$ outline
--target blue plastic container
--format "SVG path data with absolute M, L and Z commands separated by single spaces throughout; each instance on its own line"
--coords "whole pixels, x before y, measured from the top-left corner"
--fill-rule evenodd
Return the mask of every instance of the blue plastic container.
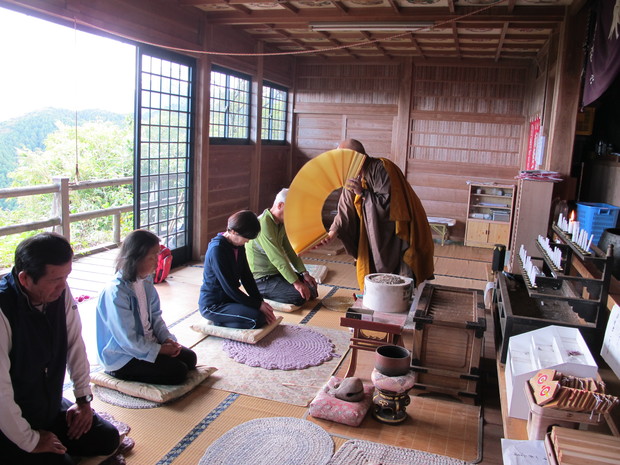
M 592 244 L 597 245 L 604 230 L 610 228 L 615 228 L 617 223 L 618 215 L 620 208 L 609 204 L 600 203 L 577 202 L 577 218 L 580 228 L 585 229 L 589 235 L 593 234 L 593 239 Z

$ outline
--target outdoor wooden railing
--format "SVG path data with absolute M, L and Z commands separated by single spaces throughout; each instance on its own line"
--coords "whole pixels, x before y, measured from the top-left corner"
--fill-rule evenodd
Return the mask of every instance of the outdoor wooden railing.
M 47 219 L 0 227 L 0 237 L 30 231 L 53 227 L 55 231 L 71 240 L 71 223 L 109 216 L 113 216 L 113 242 L 119 245 L 121 232 L 120 224 L 121 214 L 133 211 L 133 205 L 125 205 L 121 206 L 75 213 L 70 213 L 70 191 L 126 185 L 134 183 L 132 177 L 117 178 L 104 180 L 88 181 L 77 183 L 70 183 L 68 177 L 53 177 L 54 183 L 45 185 L 0 189 L 0 199 L 13 198 L 51 193 L 54 194 L 51 209 L 51 217 Z

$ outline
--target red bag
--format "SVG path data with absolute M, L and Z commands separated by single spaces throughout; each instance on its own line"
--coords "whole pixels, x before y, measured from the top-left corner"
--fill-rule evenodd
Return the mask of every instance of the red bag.
M 154 283 L 158 283 L 162 282 L 166 279 L 169 274 L 171 267 L 173 258 L 170 249 L 160 243 L 160 252 L 158 257 L 158 261 L 154 276 Z

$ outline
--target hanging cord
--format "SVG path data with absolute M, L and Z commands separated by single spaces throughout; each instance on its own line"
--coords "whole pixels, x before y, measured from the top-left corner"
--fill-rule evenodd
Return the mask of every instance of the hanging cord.
M 173 51 L 195 54 L 206 55 L 233 56 L 288 56 L 318 54 L 336 50 L 352 48 L 410 35 L 413 33 L 409 31 L 378 39 L 372 39 L 354 43 L 337 46 L 318 49 L 284 52 L 246 53 L 208 51 L 175 47 L 145 41 L 129 35 L 119 33 L 78 19 L 74 17 L 73 19 L 74 23 L 93 28 L 106 33 L 130 40 L 157 47 Z M 508 0 L 498 0 L 477 10 L 462 15 L 456 18 L 443 21 L 427 27 L 417 29 L 417 32 L 426 31 L 430 31 L 437 27 L 454 23 L 468 17 L 476 15 L 507 1 Z

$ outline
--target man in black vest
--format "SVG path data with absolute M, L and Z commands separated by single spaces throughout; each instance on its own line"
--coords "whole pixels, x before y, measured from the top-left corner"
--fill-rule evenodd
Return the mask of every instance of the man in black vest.
M 69 465 L 75 463 L 71 456 L 102 456 L 111 454 L 119 447 L 119 434 L 115 427 L 95 414 L 90 406 L 92 395 L 90 388 L 89 364 L 81 332 L 80 316 L 66 281 L 71 271 L 73 254 L 70 244 L 64 237 L 53 233 L 40 233 L 23 241 L 16 247 L 14 268 L 0 282 L 0 434 L 0 462 L 13 465 L 56 464 Z M 74 404 L 62 397 L 65 369 L 69 370 L 76 400 Z

